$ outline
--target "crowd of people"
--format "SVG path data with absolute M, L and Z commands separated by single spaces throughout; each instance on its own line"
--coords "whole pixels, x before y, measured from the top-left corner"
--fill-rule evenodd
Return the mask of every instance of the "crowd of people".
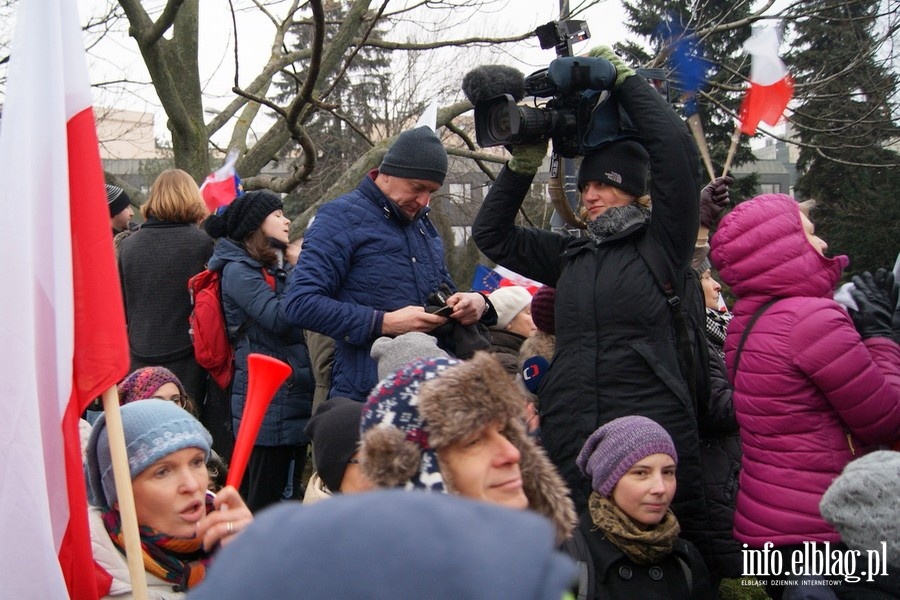
M 300 243 L 292 240 L 280 195 L 267 191 L 245 192 L 211 216 L 191 176 L 177 169 L 165 171 L 154 182 L 137 228 L 126 192 L 106 186 L 126 313 L 133 372 L 119 384 L 121 415 L 147 585 L 152 598 L 620 598 L 717 599 L 722 580 L 757 575 L 771 598 L 900 598 L 897 496 L 900 472 L 900 307 L 893 275 L 885 268 L 853 278 L 851 309 L 832 299 L 848 259 L 827 257 L 806 205 L 779 194 L 760 195 L 728 210 L 730 177 L 701 186 L 698 150 L 684 122 L 655 90 L 606 47 L 591 52 L 616 68 L 613 93 L 637 132 L 585 154 L 577 178 L 586 228 L 580 235 L 519 225 L 515 217 L 547 152 L 547 143 L 515 145 L 474 220 L 473 237 L 490 260 L 543 284 L 536 292 L 510 285 L 488 293 L 460 290 L 450 275 L 441 238 L 429 217 L 429 201 L 447 176 L 447 151 L 429 126 L 405 130 L 354 190 L 322 206 Z M 94 556 L 103 594 L 128 599 L 132 591 L 105 414 L 86 412 L 83 445 Z M 220 274 L 223 317 L 234 349 L 234 378 L 227 390 L 216 386 L 197 362 L 188 329 L 188 279 L 207 268 Z M 767 577 L 747 570 L 746 551 L 769 550 L 790 566 L 795 551 L 826 542 L 840 552 L 879 552 L 884 541 L 885 574 L 854 581 L 823 572 Z M 265 413 L 239 487 L 225 485 L 233 444 L 244 422 L 251 352 L 278 358 L 292 368 Z M 736 298 L 732 313 L 723 305 L 716 271 Z

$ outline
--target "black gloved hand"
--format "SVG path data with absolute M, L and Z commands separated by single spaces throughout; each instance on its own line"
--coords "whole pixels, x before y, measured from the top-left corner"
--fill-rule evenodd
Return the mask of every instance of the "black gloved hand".
M 859 310 L 849 311 L 857 330 L 862 338 L 883 337 L 893 339 L 892 323 L 896 309 L 897 296 L 895 292 L 894 277 L 892 273 L 883 268 L 878 270 L 874 276 L 869 271 L 851 278 L 855 288 L 849 291 Z
M 723 176 L 713 180 L 701 190 L 700 199 L 700 224 L 709 229 L 728 205 L 730 201 L 729 196 L 729 188 L 735 181 L 733 177 L 729 176 Z

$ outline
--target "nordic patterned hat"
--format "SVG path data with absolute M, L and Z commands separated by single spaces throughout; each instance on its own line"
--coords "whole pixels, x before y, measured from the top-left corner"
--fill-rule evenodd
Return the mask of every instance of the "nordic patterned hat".
M 361 460 L 361 468 L 376 486 L 457 493 L 451 473 L 442 467 L 438 452 L 492 425 L 520 452 L 518 464 L 529 509 L 545 516 L 555 525 L 559 542 L 570 534 L 577 520 L 567 487 L 544 453 L 526 433 L 523 421 L 524 399 L 517 386 L 494 355 L 478 351 L 471 359 L 463 362 L 448 358 L 435 358 L 414 361 L 384 380 L 375 388 L 363 410 Z
M 419 392 L 423 383 L 438 377 L 449 368 L 458 365 L 460 361 L 450 358 L 439 357 L 415 360 L 386 377 L 374 388 L 363 408 L 361 420 L 361 467 L 373 482 L 382 487 L 404 487 L 408 489 L 422 489 L 441 492 L 446 490 L 435 450 L 430 444 L 425 422 L 419 410 Z

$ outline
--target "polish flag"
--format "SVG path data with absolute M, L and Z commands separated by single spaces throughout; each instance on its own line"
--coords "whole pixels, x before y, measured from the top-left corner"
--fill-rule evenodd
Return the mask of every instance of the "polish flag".
M 225 164 L 207 177 L 200 187 L 200 193 L 210 213 L 216 213 L 219 208 L 227 206 L 242 192 L 240 181 L 235 169 L 235 165 L 238 157 L 237 151 L 233 150 L 228 153 Z
M 748 135 L 754 135 L 761 120 L 773 126 L 779 122 L 793 94 L 794 83 L 778 53 L 780 42 L 779 37 L 774 27 L 768 27 L 755 30 L 749 39 L 743 44 L 743 48 L 751 57 L 750 86 L 740 108 L 739 117 L 742 132 Z
M 84 51 L 75 0 L 30 0 L 19 2 L 0 131 L 0 254 L 0 446 L 4 450 L 0 468 L 0 587 L 4 598 L 97 598 L 109 580 L 105 572 L 95 568 L 91 552 L 78 419 L 89 402 L 128 373 L 129 357 L 123 308 L 116 267 Z

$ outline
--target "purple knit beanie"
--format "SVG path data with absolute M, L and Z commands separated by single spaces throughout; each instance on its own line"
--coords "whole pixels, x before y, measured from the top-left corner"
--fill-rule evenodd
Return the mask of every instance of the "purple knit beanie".
M 555 288 L 547 286 L 543 286 L 536 291 L 531 302 L 531 313 L 532 319 L 536 327 L 541 331 L 555 336 Z
M 118 389 L 120 405 L 124 405 L 134 401 L 152 398 L 158 389 L 167 383 L 174 383 L 182 396 L 186 394 L 184 387 L 174 373 L 164 367 L 156 366 L 154 367 L 144 367 L 134 371 L 118 384 Z
M 605 497 L 609 497 L 619 480 L 635 463 L 652 454 L 661 453 L 671 456 L 677 464 L 678 458 L 672 439 L 663 427 L 651 419 L 641 416 L 628 416 L 613 420 L 599 428 L 589 437 L 576 460 L 579 470 L 591 480 L 593 490 Z

